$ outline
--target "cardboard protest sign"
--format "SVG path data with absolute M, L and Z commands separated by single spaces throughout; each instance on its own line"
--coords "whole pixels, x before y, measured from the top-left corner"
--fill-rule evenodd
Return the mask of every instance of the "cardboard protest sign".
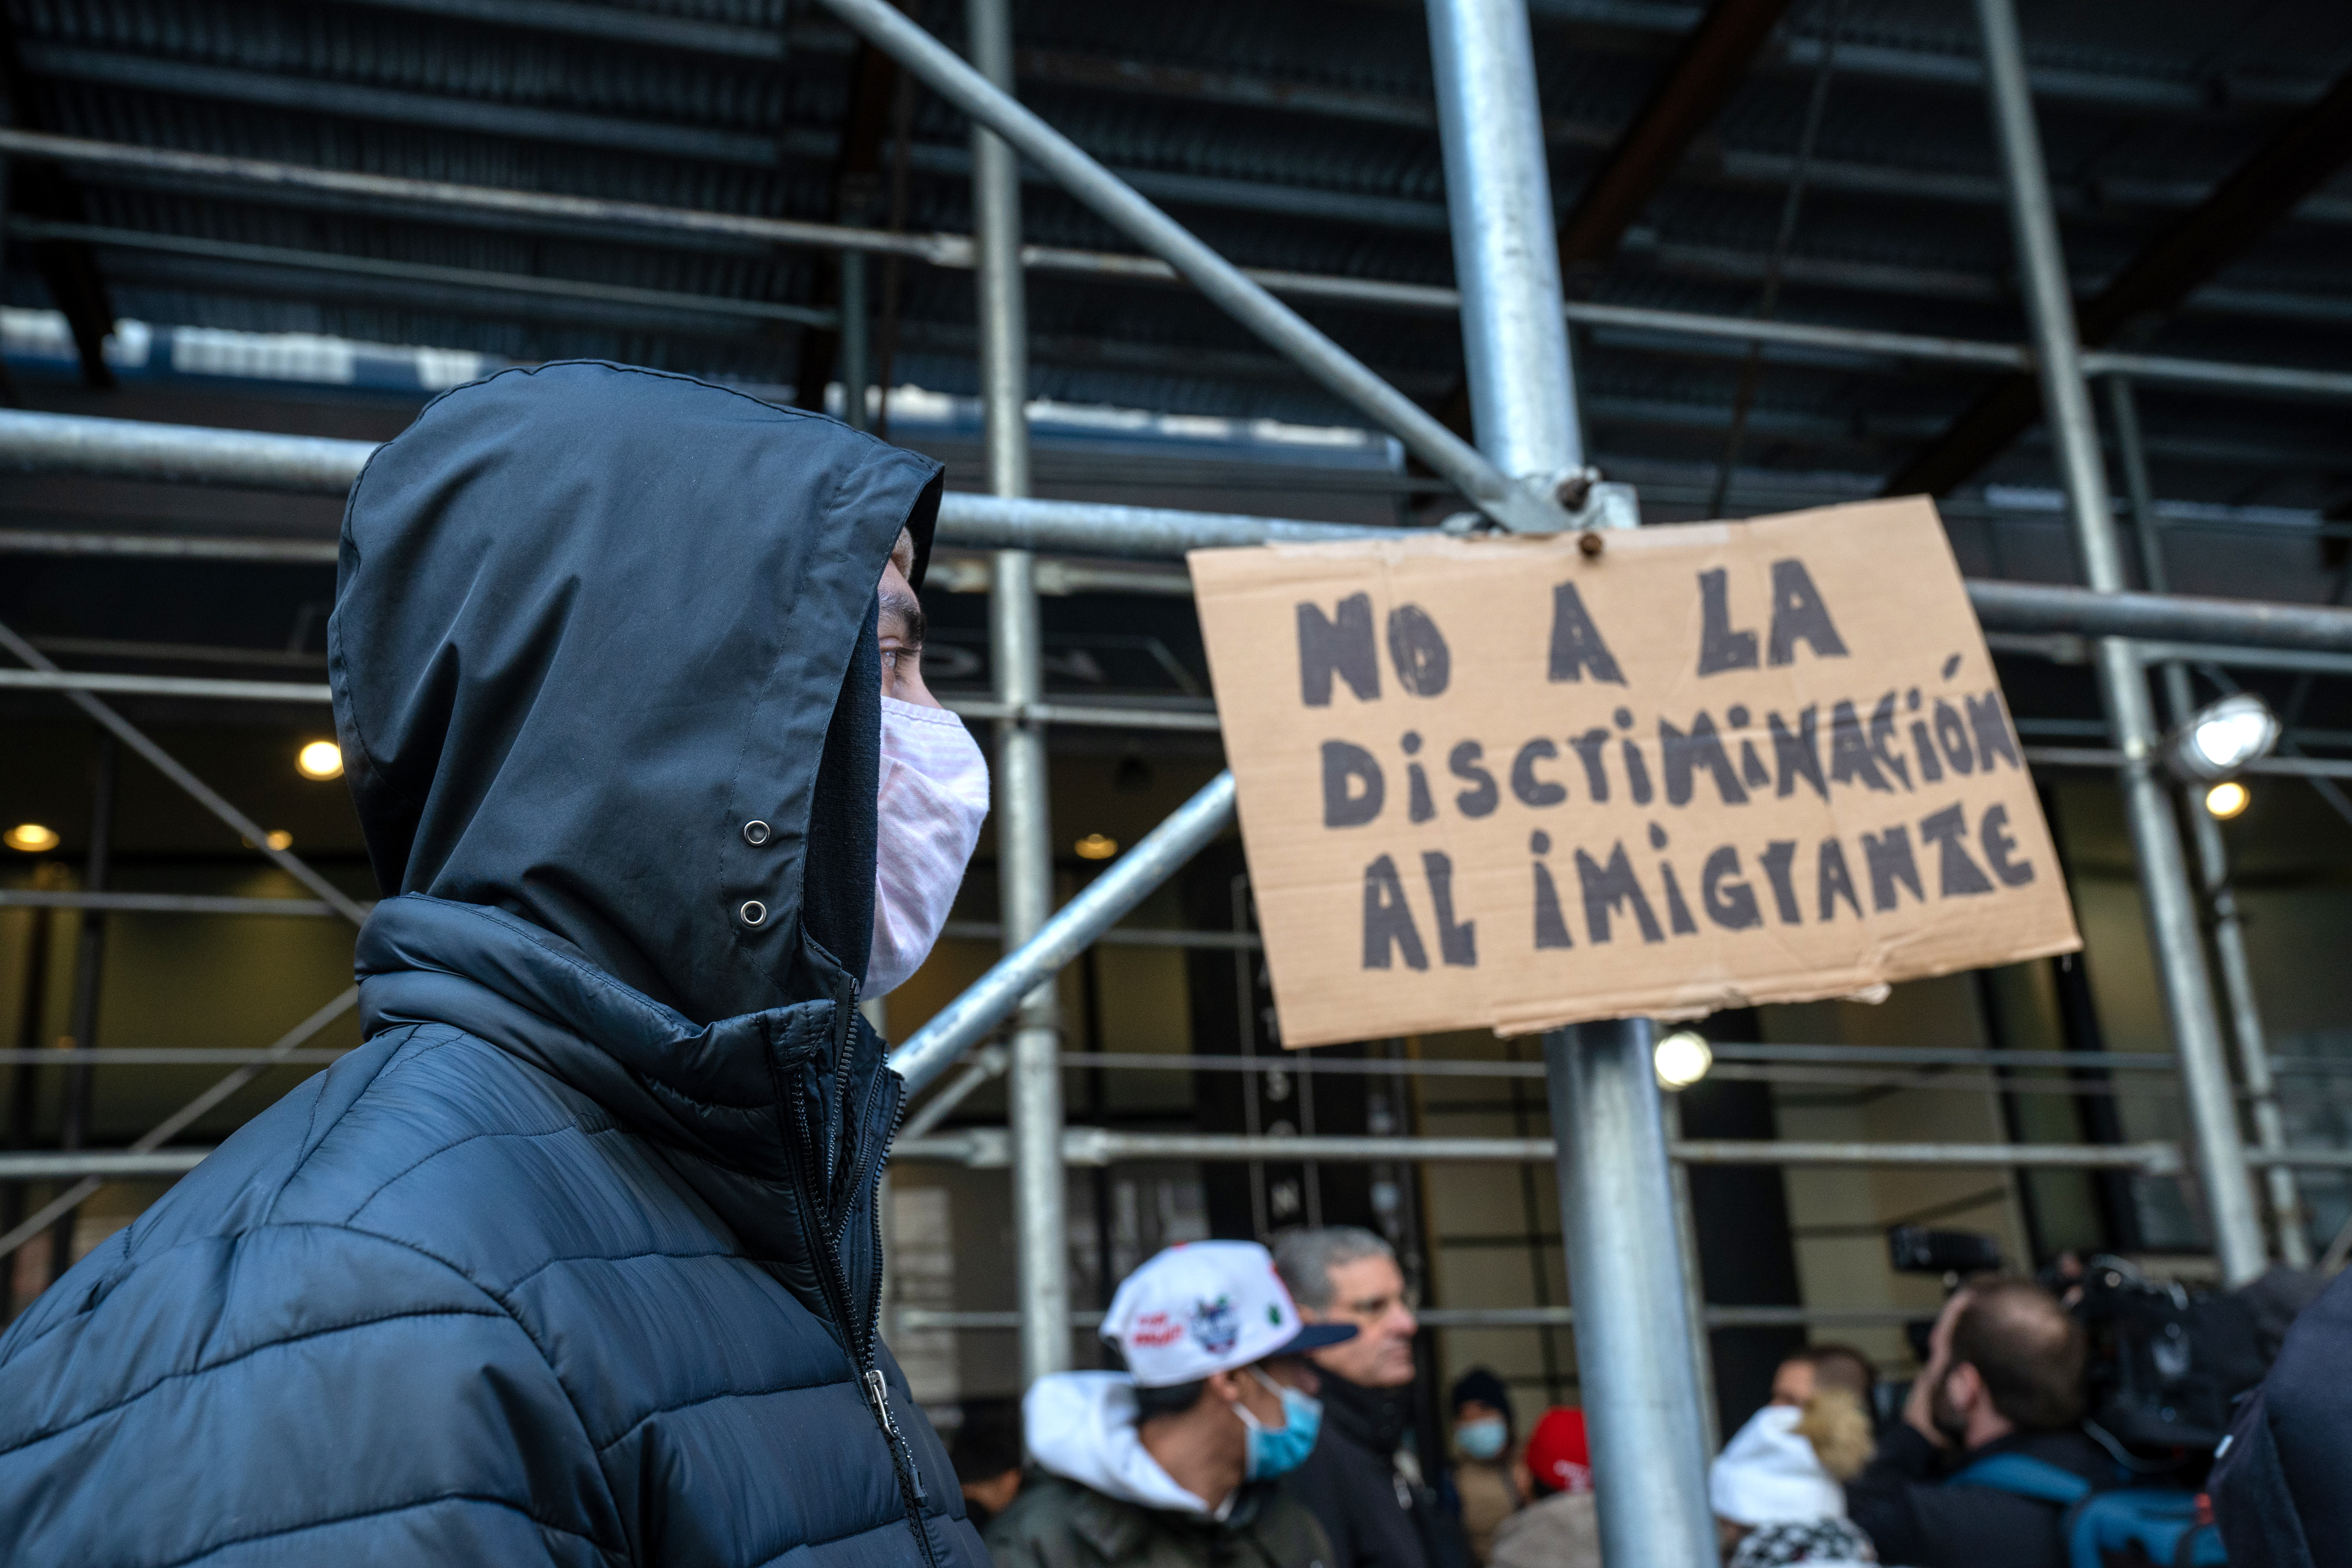
M 1572 536 L 1401 539 L 1195 552 L 1190 557 L 1285 1045 L 1294 1047 L 1483 1025 L 1509 1035 L 1597 1017 L 1693 1016 L 1723 1007 L 1847 994 L 1889 982 L 2076 950 L 2080 944 L 2060 869 L 1979 626 L 1932 503 L 1919 499 L 1832 508 L 1751 521 L 1614 532 L 1589 557 Z

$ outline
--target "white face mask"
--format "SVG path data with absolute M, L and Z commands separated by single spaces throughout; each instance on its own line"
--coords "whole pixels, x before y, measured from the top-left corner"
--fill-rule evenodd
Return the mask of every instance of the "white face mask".
M 877 862 L 872 947 L 862 994 L 879 997 L 901 984 L 927 958 L 948 917 L 989 807 L 991 788 L 985 757 L 960 718 L 946 710 L 885 697 L 881 699 L 880 770 L 877 800 Z

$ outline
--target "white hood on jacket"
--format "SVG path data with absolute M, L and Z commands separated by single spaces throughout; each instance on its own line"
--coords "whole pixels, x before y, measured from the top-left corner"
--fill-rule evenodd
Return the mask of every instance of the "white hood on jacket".
M 1024 1436 L 1030 1454 L 1045 1471 L 1108 1496 L 1146 1508 L 1223 1519 L 1231 1507 L 1231 1497 L 1215 1509 L 1178 1485 L 1143 1447 L 1137 1430 L 1137 1402 L 1132 1377 L 1123 1373 L 1077 1372 L 1045 1375 L 1033 1384 L 1024 1400 Z

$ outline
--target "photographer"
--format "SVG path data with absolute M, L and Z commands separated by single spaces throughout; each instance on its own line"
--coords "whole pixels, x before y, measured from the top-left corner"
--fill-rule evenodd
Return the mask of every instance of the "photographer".
M 2082 1329 L 2050 1293 L 2027 1279 L 1998 1279 L 1965 1286 L 1948 1301 L 1930 1335 L 1928 1361 L 1912 1387 L 1902 1421 L 1888 1431 L 1873 1460 L 1846 1487 L 1850 1516 L 1874 1542 L 1880 1561 L 1929 1568 L 1969 1568 L 1996 1562 L 2005 1568 L 2065 1568 L 2068 1558 L 2060 1528 L 2064 1505 L 1970 1481 L 1967 1469 L 1999 1454 L 2019 1454 L 2079 1476 L 2095 1489 L 2113 1484 L 2113 1460 L 2077 1428 L 2083 1408 L 2085 1343 Z

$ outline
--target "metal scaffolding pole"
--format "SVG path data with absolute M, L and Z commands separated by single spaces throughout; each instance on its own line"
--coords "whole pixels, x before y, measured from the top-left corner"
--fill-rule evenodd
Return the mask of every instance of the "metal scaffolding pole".
M 1559 1153 L 1552 1139 L 1154 1133 L 1076 1126 L 1064 1131 L 1064 1163 L 1089 1167 L 1168 1161 L 1244 1163 L 1272 1161 L 1391 1164 L 1402 1162 L 1483 1164 L 1552 1163 Z M 1682 1141 L 1667 1145 L 1671 1159 L 1688 1164 L 1869 1169 L 2055 1169 L 2122 1170 L 2154 1175 L 2178 1175 L 2183 1171 L 2181 1149 L 2168 1142 L 2116 1145 L 1759 1141 Z M 126 1151 L 0 1152 L 0 1180 L 49 1179 L 62 1175 L 174 1174 L 191 1168 L 210 1150 L 189 1148 L 157 1152 L 161 1140 L 152 1132 L 128 1151 L 128 1159 L 152 1162 L 135 1172 L 125 1169 Z M 896 1161 L 952 1164 L 972 1169 L 1006 1169 L 1011 1163 L 1009 1136 L 1003 1128 L 982 1128 L 922 1137 L 903 1134 L 892 1152 Z M 2352 1150 L 2329 1148 L 2253 1154 L 2252 1165 L 2352 1172 Z M 51 1209 L 26 1223 L 35 1231 L 56 1216 Z M 18 1244 L 23 1234 L 0 1239 L 0 1254 Z M 1711 1320 L 1737 1309 L 1711 1308 Z
M 903 1077 L 910 1099 L 985 1037 L 1034 988 L 1055 974 L 1228 827 L 1234 818 L 1235 784 L 1231 772 L 1221 772 L 1049 918 L 1033 939 L 1009 952 L 889 1056 L 889 1065 Z
M 2128 643 L 2110 637 L 2096 645 L 2095 666 L 2111 733 L 2126 756 L 2119 781 L 2139 869 L 2156 965 L 2180 1062 L 2206 1208 L 2223 1279 L 2231 1285 L 2253 1279 L 2266 1267 L 2263 1231 L 2243 1161 L 2242 1142 L 2190 884 L 2169 791 L 2157 774 L 2159 735 L 2141 661 Z M 2003 169 L 2021 278 L 2034 340 L 2043 405 L 2088 585 L 2096 593 L 2120 593 L 2126 585 L 2100 447 L 2025 67 L 2013 0 L 1976 0 L 1990 114 Z
M 1609 1479 L 1598 1494 L 1602 1556 L 1612 1568 L 1712 1568 L 1720 1559 L 1706 1488 L 1707 1454 L 1675 1194 L 1647 1021 L 1625 1020 L 1554 1031 L 1543 1038 L 1570 1298 L 1581 1323 L 1575 1341 L 1597 1471 Z M 1473 417 L 1479 449 L 1512 479 L 1573 507 L 1580 501 L 1584 457 L 1562 302 L 1551 198 L 1526 0 L 1428 0 L 1427 9 Z
M 104 893 L 110 876 L 113 829 L 119 789 L 121 748 L 113 734 L 100 731 L 96 739 L 96 773 L 82 881 L 85 892 Z M 68 1026 L 75 1052 L 93 1048 L 104 976 L 107 913 L 99 908 L 81 911 L 76 951 L 75 980 Z M 92 1102 L 94 1068 L 83 1062 L 67 1068 L 60 1112 L 58 1148 L 66 1152 L 79 1152 L 84 1145 Z M 70 1216 L 61 1216 L 50 1235 L 49 1278 L 54 1281 L 72 1265 L 73 1226 Z
M 839 373 L 844 392 L 843 419 L 855 429 L 866 432 L 874 426 L 868 405 L 868 389 L 872 380 L 871 322 L 868 256 L 861 250 L 846 249 L 839 255 L 839 308 L 838 314 Z
M 2221 826 L 2194 797 L 2181 801 L 2195 844 L 2215 951 L 2258 1148 L 2269 1152 L 2284 1151 L 2287 1141 Z M 2152 594 L 2168 591 L 2168 574 L 2157 526 L 2135 397 L 2128 379 L 2119 374 L 2104 378 L 2146 586 Z M 2284 1166 L 2272 1166 L 2263 1175 L 2280 1257 L 2291 1267 L 2307 1268 L 2313 1260 L 2307 1224 L 2294 1173 Z M 2170 659 L 2159 670 L 2170 723 L 2186 724 L 2196 709 L 2188 666 Z
M 1054 878 L 1045 731 L 1025 710 L 1043 701 L 1041 627 L 1034 552 L 1016 549 L 995 553 L 990 609 L 991 663 L 995 699 L 1012 712 L 996 722 L 995 834 L 1003 942 L 1008 952 L 1031 941 L 1054 912 Z M 1022 999 L 1012 1030 L 1008 1095 L 1013 1142 L 1013 1192 L 1024 1382 L 1067 1369 L 1070 1361 L 1068 1261 L 1066 1241 L 1058 1009 L 1055 978 L 1048 976 Z M 1026 499 L 1031 485 L 1026 413 L 1026 325 L 1018 159 L 1012 146 L 977 123 L 972 132 L 980 365 L 990 491 L 1002 498 Z M 1003 91 L 1013 89 L 1013 48 L 1010 0 L 966 0 L 972 67 Z
M 1553 1163 L 1563 1152 L 1552 1138 L 1138 1132 L 1098 1127 L 1066 1128 L 1062 1144 L 1064 1163 L 1081 1167 L 1154 1161 L 1496 1163 Z M 2116 1145 L 1911 1142 L 1781 1140 L 1665 1140 L 1660 1127 L 1656 1157 L 1692 1164 L 1880 1168 L 2105 1169 L 2177 1176 L 2183 1169 L 2181 1149 L 2168 1142 Z M 982 1169 L 1004 1168 L 1011 1161 L 1009 1137 L 1003 1128 L 974 1128 L 923 1138 L 902 1138 L 892 1152 L 895 1160 L 954 1163 Z M 2254 1164 L 2283 1163 L 2315 1169 L 2352 1170 L 2352 1149 L 2321 1149 L 2254 1155 Z M 1682 1343 L 1660 1342 L 1667 1359 L 1689 1365 Z M 1672 1251 L 1671 1239 L 1663 1247 L 1645 1240 L 1641 1252 Z M 1669 1268 L 1670 1290 L 1680 1291 L 1678 1273 Z M 1580 1139 L 1595 1136 L 1589 1122 L 1579 1130 Z

